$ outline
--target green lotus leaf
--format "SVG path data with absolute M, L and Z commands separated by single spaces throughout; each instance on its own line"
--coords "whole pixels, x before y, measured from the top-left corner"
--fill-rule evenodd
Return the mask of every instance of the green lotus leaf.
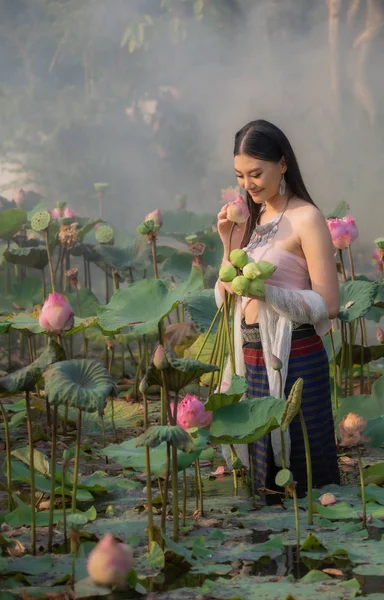
M 7 240 L 11 240 L 13 236 L 17 233 L 26 222 L 27 220 L 27 213 L 23 210 L 18 209 L 14 208 L 15 209 L 9 209 L 1 212 L 0 223 L 0 239 Z
M 7 395 L 22 392 L 30 392 L 34 390 L 37 383 L 42 376 L 46 368 L 63 359 L 64 354 L 62 349 L 56 341 L 50 338 L 47 347 L 37 359 L 29 365 L 0 379 L 0 395 Z
M 33 307 L 36 305 L 41 305 L 43 302 L 43 294 L 41 277 L 26 277 L 24 280 L 15 284 L 12 289 L 12 297 L 15 306 L 25 310 Z
M 155 223 L 156 222 L 152 219 L 143 222 L 138 226 L 136 231 L 140 234 L 142 235 L 146 235 L 150 233 L 155 232 L 159 229 L 159 225 Z
M 192 253 L 181 252 L 177 252 L 167 259 L 162 266 L 162 273 L 168 273 L 174 277 L 178 279 L 184 280 L 188 279 L 191 270 L 193 259 Z
M 35 213 L 31 220 L 31 227 L 34 231 L 38 232 L 45 231 L 49 226 L 51 221 L 51 217 L 49 212 L 47 211 L 43 211 Z
M 247 444 L 256 441 L 274 429 L 280 426 L 286 403 L 284 400 L 271 397 L 266 397 L 262 398 L 248 398 L 241 402 L 220 408 L 213 413 L 213 418 L 210 430 L 212 440 L 216 442 L 227 443 L 242 443 Z
M 179 426 L 159 426 L 150 427 L 136 439 L 136 446 L 147 446 L 151 448 L 159 446 L 163 441 L 171 444 L 184 452 L 189 453 L 195 449 L 193 440 L 189 433 Z
M 165 376 L 169 390 L 177 393 L 191 383 L 199 379 L 202 375 L 220 370 L 218 366 L 200 362 L 194 359 L 184 358 L 181 359 L 168 357 L 169 366 L 165 369 L 161 371 L 156 368 L 153 364 L 148 368 L 144 377 L 144 384 L 148 387 L 155 385 L 162 385 L 162 376 Z
M 80 317 L 79 306 L 80 302 L 81 318 L 89 318 L 95 316 L 100 303 L 98 299 L 94 293 L 87 288 L 83 287 L 77 292 L 66 293 L 66 296 L 71 305 L 76 316 Z
M 39 320 L 31 315 L 26 313 L 20 313 L 8 320 L 11 325 L 12 329 L 24 331 L 35 334 L 44 332 L 44 330 L 39 324 Z
M 99 412 L 101 415 L 106 405 L 107 397 L 116 395 L 116 389 L 112 378 L 107 370 L 102 364 L 95 360 L 78 359 L 73 359 L 51 365 L 46 371 L 44 375 L 45 381 L 45 390 L 50 404 L 57 405 L 69 404 L 67 405 L 89 412 Z
M 214 411 L 225 406 L 228 406 L 237 402 L 241 399 L 243 395 L 247 392 L 248 386 L 246 379 L 237 375 L 232 375 L 230 386 L 226 392 L 212 394 L 208 399 L 205 405 L 205 409 Z
M 286 406 L 282 417 L 281 424 L 281 429 L 284 433 L 287 430 L 289 425 L 293 420 L 299 412 L 301 407 L 302 394 L 303 386 L 304 382 L 302 378 L 298 378 L 295 382 L 292 387 L 287 400 L 286 401 Z
M 6 250 L 4 253 L 4 257 L 9 263 L 14 264 L 21 265 L 42 270 L 47 266 L 48 262 L 48 256 L 47 252 L 45 248 L 36 248 L 17 248 Z
M 374 240 L 374 242 L 377 246 L 378 248 L 383 249 L 384 249 L 384 237 L 379 237 Z
M 201 213 L 196 213 L 184 210 L 167 210 L 162 212 L 163 222 L 163 234 L 172 237 L 184 240 L 187 235 L 194 234 L 210 227 L 217 219 L 216 215 L 213 215 Z
M 149 265 L 149 256 L 148 245 L 143 238 L 135 238 L 132 244 L 122 248 L 115 246 L 96 246 L 95 250 L 99 253 L 107 265 L 116 270 L 124 273 L 132 269 L 138 268 L 142 271 L 146 264 Z M 144 241 L 145 247 L 143 244 Z
M 341 284 L 340 289 L 340 306 L 339 317 L 342 321 L 351 322 L 365 315 L 373 306 L 378 290 L 378 282 L 355 280 Z
M 201 271 L 193 267 L 188 281 L 181 284 L 174 289 L 170 289 L 169 284 L 162 280 L 153 280 L 145 279 L 132 285 L 127 289 L 116 291 L 108 305 L 99 307 L 97 318 L 100 328 L 107 334 L 115 334 L 125 327 L 131 325 L 138 334 L 148 334 L 157 330 L 159 322 L 163 319 L 189 294 L 203 287 L 203 281 Z
M 217 307 L 213 290 L 205 290 L 205 289 L 191 294 L 185 299 L 183 303 L 191 318 L 198 332 L 203 333 L 208 330 L 217 312 Z M 212 332 L 215 332 L 217 328 L 219 320 L 217 320 Z

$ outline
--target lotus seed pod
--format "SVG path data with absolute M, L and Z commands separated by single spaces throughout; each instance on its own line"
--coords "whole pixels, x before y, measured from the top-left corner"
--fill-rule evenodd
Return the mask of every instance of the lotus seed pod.
M 289 469 L 281 469 L 277 474 L 275 478 L 275 482 L 277 486 L 284 488 L 292 484 L 293 482 L 293 476 Z
M 38 212 L 32 217 L 31 222 L 31 227 L 34 231 L 38 232 L 43 231 L 47 229 L 50 223 L 51 219 L 50 213 L 47 211 L 41 211 L 39 212 Z
M 219 272 L 219 277 L 221 281 L 226 282 L 232 282 L 236 276 L 237 274 L 236 268 L 232 265 L 225 265 L 223 266 L 222 266 Z
M 146 235 L 153 232 L 158 230 L 160 228 L 155 224 L 154 220 L 150 219 L 152 220 L 145 221 L 140 225 L 138 226 L 137 231 L 138 233 L 142 235 Z
M 256 278 L 261 276 L 261 272 L 257 264 L 253 262 L 250 262 L 244 266 L 243 269 L 243 275 L 249 279 L 252 280 L 256 279 Z
M 261 261 L 257 263 L 257 267 L 259 268 L 260 272 L 260 277 L 263 279 L 268 279 L 272 276 L 275 271 L 277 267 L 267 261 Z
M 236 249 L 231 251 L 230 256 L 230 261 L 232 265 L 240 269 L 242 269 L 248 262 L 248 256 L 245 251 L 244 251 L 240 249 Z
M 286 431 L 289 425 L 297 415 L 301 407 L 303 384 L 304 382 L 302 378 L 298 378 L 292 387 L 288 398 L 286 402 L 285 409 L 281 421 L 281 427 L 282 433 Z
M 232 289 L 235 294 L 242 296 L 247 296 L 250 285 L 250 281 L 245 277 L 243 276 L 238 276 L 233 279 L 232 284 Z
M 114 232 L 113 228 L 109 225 L 102 225 L 96 229 L 95 234 L 96 240 L 101 244 L 109 244 L 113 243 L 114 237 Z
M 262 279 L 257 278 L 249 282 L 250 283 L 248 293 L 249 295 L 253 296 L 260 297 L 264 296 L 265 291 L 264 287 L 264 283 Z
M 105 193 L 109 187 L 109 184 L 107 183 L 94 183 L 94 188 L 95 192 L 100 193 Z

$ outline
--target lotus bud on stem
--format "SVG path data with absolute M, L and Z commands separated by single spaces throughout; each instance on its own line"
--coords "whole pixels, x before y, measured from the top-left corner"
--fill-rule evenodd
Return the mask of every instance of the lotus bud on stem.
M 276 485 L 285 489 L 286 489 L 293 499 L 294 508 L 295 516 L 296 538 L 297 560 L 298 562 L 300 559 L 300 533 L 299 512 L 297 496 L 296 488 L 297 484 L 294 480 L 291 472 L 287 469 L 281 469 L 277 474 L 275 480 Z

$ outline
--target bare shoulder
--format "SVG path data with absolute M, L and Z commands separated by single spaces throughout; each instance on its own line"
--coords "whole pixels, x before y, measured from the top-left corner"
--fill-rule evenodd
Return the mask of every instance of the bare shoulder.
M 315 226 L 320 227 L 325 227 L 325 218 L 322 212 L 314 205 L 304 200 L 297 198 L 295 198 L 290 201 L 289 211 L 292 219 L 295 221 L 295 224 L 298 228 Z

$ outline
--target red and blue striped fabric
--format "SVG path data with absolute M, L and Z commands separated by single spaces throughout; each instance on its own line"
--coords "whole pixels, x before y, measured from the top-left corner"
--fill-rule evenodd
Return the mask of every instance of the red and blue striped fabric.
M 300 377 L 304 380 L 302 400 L 302 409 L 308 432 L 311 453 L 313 476 L 313 487 L 318 488 L 331 483 L 340 484 L 332 410 L 328 358 L 321 339 L 311 330 L 305 338 L 302 333 L 293 332 L 291 350 L 285 392 L 287 398 L 294 382 Z M 274 464 L 270 435 L 260 439 L 249 447 L 254 466 L 256 489 L 264 489 L 277 490 L 274 480 L 278 469 Z M 248 384 L 248 396 L 253 397 L 269 396 L 268 380 L 261 348 L 260 344 L 245 344 L 243 348 Z M 290 468 L 298 485 L 298 492 L 305 492 L 307 487 L 305 452 L 299 417 L 297 416 L 290 425 L 291 448 Z M 294 339 L 297 335 L 301 339 Z

